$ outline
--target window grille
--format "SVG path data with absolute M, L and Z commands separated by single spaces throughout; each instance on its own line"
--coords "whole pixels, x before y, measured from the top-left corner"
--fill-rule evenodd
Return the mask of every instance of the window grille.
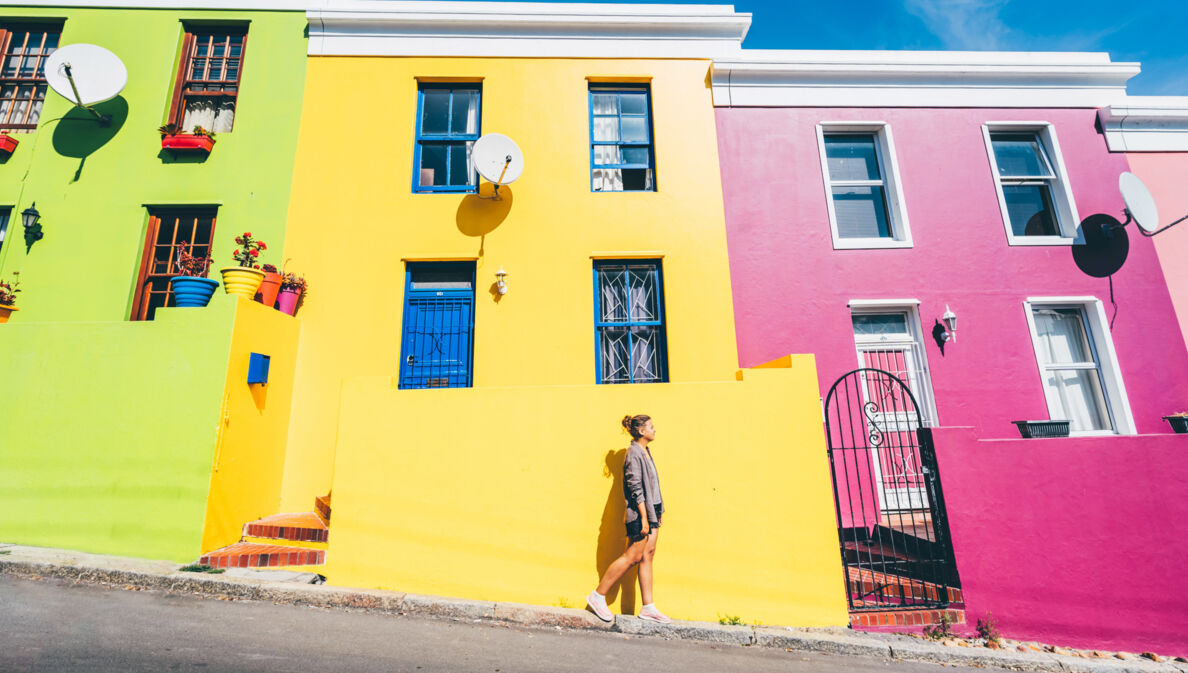
M 170 278 L 179 274 L 176 265 L 179 252 L 184 251 L 197 257 L 206 257 L 210 255 L 215 221 L 215 209 L 169 209 L 150 212 L 149 224 L 131 316 L 131 320 L 153 320 L 156 309 L 171 305 Z
M 647 85 L 631 86 L 622 85 L 614 86 L 591 85 L 589 90 L 591 123 L 591 191 L 655 191 L 654 158 L 650 104 L 650 91 Z
M 623 261 L 596 262 L 594 269 L 597 351 L 597 383 L 646 383 L 667 381 L 666 341 L 660 261 Z
M 481 126 L 481 87 L 477 84 L 421 84 L 418 91 L 418 105 L 413 180 L 413 190 L 419 192 L 475 192 L 477 187 L 477 176 L 472 157 L 473 146 L 479 137 Z
M 936 426 L 935 404 L 926 356 L 915 311 L 901 310 L 886 312 L 855 311 L 852 315 L 853 331 L 860 367 L 878 369 L 890 373 L 901 380 L 911 391 L 919 406 L 919 414 L 926 426 Z
M 29 25 L 13 24 L 0 27 L 0 130 L 32 130 L 36 128 L 43 107 L 47 86 L 44 70 L 45 59 L 56 50 L 60 39 L 61 26 Z
M 246 27 L 197 27 L 187 30 L 183 45 L 183 52 L 170 117 L 187 134 L 197 125 L 211 132 L 228 132 L 232 130 L 242 74 L 247 31 Z

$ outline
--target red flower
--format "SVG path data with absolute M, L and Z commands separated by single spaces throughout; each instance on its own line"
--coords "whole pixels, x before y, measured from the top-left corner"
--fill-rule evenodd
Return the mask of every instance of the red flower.
M 255 249 L 249 250 L 249 254 L 253 257 L 258 257 L 259 253 L 259 251 Z
M 246 238 L 251 238 L 251 236 L 252 236 L 250 232 L 246 232 L 242 235 Z
M 266 244 L 264 242 L 260 242 L 259 241 L 258 246 L 260 250 L 266 250 L 267 248 Z
M 235 240 L 235 242 L 239 245 L 243 245 L 244 240 L 240 237 L 236 237 Z

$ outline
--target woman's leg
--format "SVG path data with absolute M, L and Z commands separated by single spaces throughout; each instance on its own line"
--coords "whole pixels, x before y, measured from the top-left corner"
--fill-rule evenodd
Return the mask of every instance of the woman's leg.
M 644 555 L 649 537 L 636 542 L 630 543 L 625 552 L 608 567 L 596 590 L 600 594 L 605 596 L 610 590 L 633 565 L 640 563 Z
M 642 603 L 647 606 L 653 603 L 653 560 L 656 549 L 658 537 L 658 528 L 653 528 L 646 540 L 646 545 L 640 563 L 638 574 Z

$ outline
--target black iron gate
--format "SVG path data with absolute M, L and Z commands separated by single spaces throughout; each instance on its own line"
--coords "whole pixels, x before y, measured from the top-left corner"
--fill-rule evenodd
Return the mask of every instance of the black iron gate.
M 959 581 L 950 540 L 931 431 L 923 426 L 919 409 L 909 387 L 892 373 L 864 367 L 845 374 L 830 388 L 825 404 L 826 431 L 834 491 L 841 552 L 846 575 L 850 611 L 943 607 L 960 600 Z

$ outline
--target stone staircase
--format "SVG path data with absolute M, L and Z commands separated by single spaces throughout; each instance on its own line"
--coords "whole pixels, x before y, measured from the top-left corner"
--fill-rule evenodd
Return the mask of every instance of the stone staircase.
M 886 627 L 920 627 L 940 624 L 943 615 L 948 617 L 952 624 L 965 624 L 964 601 L 961 589 L 897 575 L 849 567 L 847 577 L 851 594 L 855 596 L 879 595 L 880 601 L 856 601 L 855 607 L 859 610 L 850 613 L 851 628 Z M 948 607 L 921 607 L 919 603 L 948 603 Z M 870 610 L 881 606 L 884 610 Z M 895 607 L 897 601 L 901 607 Z
M 328 540 L 330 513 L 330 495 L 315 498 L 315 510 L 308 512 L 275 514 L 245 524 L 241 540 L 231 545 L 203 554 L 197 562 L 216 568 L 285 568 L 303 566 L 306 571 L 312 566 L 324 565 Z

